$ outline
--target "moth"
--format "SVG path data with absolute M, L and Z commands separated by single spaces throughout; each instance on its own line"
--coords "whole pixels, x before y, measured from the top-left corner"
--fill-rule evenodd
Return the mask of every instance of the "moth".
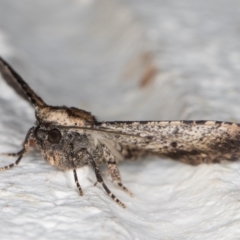
M 72 170 L 77 188 L 80 195 L 84 195 L 78 180 L 76 169 L 89 164 L 94 170 L 98 184 L 99 182 L 106 192 L 116 203 L 125 208 L 125 204 L 120 201 L 109 189 L 104 182 L 99 169 L 99 165 L 106 164 L 109 173 L 112 179 L 122 190 L 131 195 L 133 194 L 123 185 L 117 163 L 122 160 L 135 160 L 141 157 L 149 155 L 154 155 L 164 158 L 168 158 L 193 165 L 197 165 L 201 163 L 218 163 L 223 160 L 234 161 L 240 159 L 240 125 L 236 123 L 216 121 L 126 121 L 100 122 L 89 112 L 74 107 L 58 106 L 49 106 L 38 96 L 20 76 L 4 59 L 0 58 L 0 71 L 6 82 L 10 85 L 23 97 L 29 100 L 35 109 L 36 125 L 29 129 L 24 142 L 22 150 L 16 153 L 3 154 L 7 156 L 18 157 L 15 162 L 7 166 L 0 168 L 1 171 L 9 169 L 18 165 L 22 158 L 28 151 L 33 142 L 49 164 L 56 167 L 61 170 Z

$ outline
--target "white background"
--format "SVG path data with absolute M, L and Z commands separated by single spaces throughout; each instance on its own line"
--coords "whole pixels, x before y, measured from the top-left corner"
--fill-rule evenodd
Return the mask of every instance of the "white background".
M 70 0 L 35 1 L 29 0 L 0 0 L 0 54 L 6 58 L 40 96 L 49 104 L 75 106 L 91 112 L 101 120 L 142 120 L 207 119 L 240 122 L 240 2 L 236 0 L 211 0 L 207 1 L 195 0 L 151 0 L 147 1 L 135 0 Z M 134 193 L 133 199 L 112 184 L 108 176 L 104 174 L 105 181 L 111 190 L 128 206 L 123 210 L 107 196 L 101 186 L 94 187 L 95 177 L 91 169 L 87 167 L 78 171 L 80 182 L 84 191 L 84 196 L 80 197 L 76 189 L 71 172 L 64 173 L 48 165 L 34 149 L 22 161 L 16 168 L 0 173 L 0 239 L 183 239 L 240 239 L 240 166 L 239 162 L 214 165 L 202 165 L 194 167 L 169 160 L 154 158 L 148 158 L 133 162 L 124 162 L 119 165 L 124 184 Z M 32 107 L 18 96 L 0 78 L 0 152 L 19 151 L 26 133 L 34 123 L 34 113 Z M 149 68 L 155 68 L 155 74 L 145 87 L 141 87 L 140 81 Z M 2 167 L 16 159 L 1 157 Z

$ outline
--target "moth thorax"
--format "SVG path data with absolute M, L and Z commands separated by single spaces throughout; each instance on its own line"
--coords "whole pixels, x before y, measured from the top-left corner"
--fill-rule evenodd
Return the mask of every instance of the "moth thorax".
M 74 108 L 73 107 L 69 108 L 64 106 L 60 107 L 56 107 L 49 106 L 41 108 L 36 112 L 37 119 L 38 117 L 39 122 L 53 122 L 58 125 L 67 126 L 85 126 L 92 125 L 96 123 L 96 121 L 95 117 L 91 115 L 91 113 L 85 111 L 80 109 Z

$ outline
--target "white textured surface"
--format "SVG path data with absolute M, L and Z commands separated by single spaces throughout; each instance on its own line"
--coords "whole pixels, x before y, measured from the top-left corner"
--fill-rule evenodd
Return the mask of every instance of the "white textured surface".
M 234 121 L 240 121 L 240 68 L 239 1 L 212 0 L 208 1 L 177 0 L 121 1 L 113 0 L 71 1 L 63 0 L 59 1 L 0 0 L 0 54 L 7 58 L 33 88 L 50 104 L 71 105 L 90 111 L 103 120 L 192 119 L 210 119 Z M 240 207 L 240 166 L 238 162 L 194 167 L 167 160 L 150 158 L 135 162 L 124 162 L 119 165 L 125 185 L 135 194 L 134 198 L 129 197 L 112 184 L 106 175 L 105 179 L 109 187 L 127 206 L 126 210 L 120 209 L 104 192 L 100 186 L 94 187 L 95 178 L 91 169 L 87 168 L 79 170 L 79 179 L 85 194 L 82 198 L 77 194 L 71 172 L 65 174 L 47 165 L 39 154 L 33 151 L 21 161 L 20 166 L 0 174 L 0 239 L 190 239 L 239 239 Z M 27 130 L 34 124 L 34 116 L 32 108 L 22 100 L 0 79 L 0 152 L 19 150 Z M 139 77 L 142 73 L 141 56 L 147 53 L 152 53 L 152 61 L 158 70 L 157 77 L 145 88 L 139 88 Z M 1 165 L 6 165 L 15 159 L 1 158 Z

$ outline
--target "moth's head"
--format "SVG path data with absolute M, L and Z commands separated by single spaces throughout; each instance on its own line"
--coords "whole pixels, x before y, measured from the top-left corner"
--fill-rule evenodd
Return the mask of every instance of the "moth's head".
M 82 166 L 86 164 L 88 159 L 82 155 L 82 151 L 83 153 L 89 146 L 89 138 L 81 130 L 79 131 L 63 128 L 54 125 L 48 124 L 40 124 L 34 129 L 33 134 L 33 139 L 35 143 L 37 148 L 41 153 L 46 160 L 52 165 L 62 170 L 66 170 L 71 169 Z

